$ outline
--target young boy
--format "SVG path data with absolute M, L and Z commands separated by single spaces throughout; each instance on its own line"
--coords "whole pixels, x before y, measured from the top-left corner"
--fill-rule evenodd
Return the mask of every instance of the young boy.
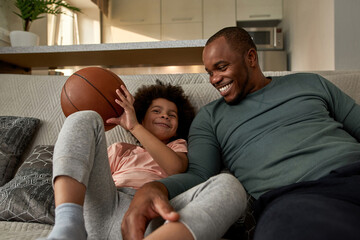
M 147 182 L 185 171 L 187 167 L 187 151 L 186 140 L 190 124 L 195 115 L 194 109 L 180 87 L 163 84 L 159 82 L 155 85 L 140 88 L 134 98 L 124 86 L 120 86 L 124 94 L 117 90 L 118 98 L 115 102 L 125 109 L 121 117 L 108 119 L 107 122 L 117 124 L 132 133 L 139 142 L 141 146 L 124 143 L 116 143 L 107 148 L 102 118 L 95 112 L 91 111 L 83 111 L 72 114 L 66 119 L 55 146 L 53 162 L 53 182 L 56 208 L 55 225 L 47 239 L 116 239 L 121 238 L 121 225 L 122 217 L 126 211 L 136 190 Z

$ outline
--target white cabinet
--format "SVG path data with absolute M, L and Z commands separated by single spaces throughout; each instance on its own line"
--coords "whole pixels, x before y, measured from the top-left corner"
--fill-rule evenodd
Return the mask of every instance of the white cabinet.
M 116 25 L 131 25 L 154 24 L 160 24 L 160 0 L 117 0 L 115 1 L 111 1 L 111 19 L 116 22 Z
M 202 23 L 174 23 L 172 24 L 162 24 L 162 35 L 161 40 L 167 41 L 170 40 L 185 40 L 202 39 Z
M 160 24 L 151 24 L 145 25 L 128 25 L 117 27 L 112 26 L 106 31 L 110 31 L 110 35 L 106 38 L 106 43 L 113 43 L 136 42 L 142 42 L 159 41 L 161 37 L 160 30 Z
M 202 0 L 161 0 L 161 40 L 180 40 L 201 39 L 203 38 L 202 27 L 203 16 L 202 15 Z
M 283 0 L 237 0 L 237 8 L 236 6 L 237 20 L 240 21 L 246 21 L 269 20 L 278 20 L 282 19 L 283 13 L 282 15 L 283 9 Z
M 207 39 L 219 30 L 225 27 L 236 26 L 236 0 L 203 0 L 203 38 Z
M 192 22 L 202 22 L 202 0 L 162 0 L 161 3 L 161 9 L 162 23 L 171 23 Z
M 110 31 L 111 40 L 108 38 L 106 42 L 134 42 L 153 41 L 157 41 L 161 39 L 161 27 L 160 0 L 116 0 L 114 1 L 110 1 L 110 8 L 111 10 L 108 21 L 111 23 L 106 23 L 108 29 L 105 31 Z

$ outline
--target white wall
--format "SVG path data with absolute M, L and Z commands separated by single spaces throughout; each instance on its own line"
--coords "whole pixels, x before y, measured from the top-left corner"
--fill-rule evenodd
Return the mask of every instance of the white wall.
M 340 70 L 347 70 L 360 69 L 360 5 L 360 0 L 335 0 L 335 69 Z
M 7 1 L 0 1 L 0 28 L 7 29 L 8 31 L 7 11 L 8 13 L 9 3 L 11 2 Z
M 288 63 L 290 70 L 295 71 L 328 70 L 335 70 L 335 53 L 334 48 L 335 44 L 334 35 L 334 0 L 284 0 L 284 18 L 282 22 L 283 30 L 285 34 L 285 47 L 288 52 Z
M 80 28 L 79 32 L 80 44 L 100 43 L 100 18 L 99 11 L 95 5 L 92 2 L 89 8 L 82 8 L 82 13 L 78 14 L 78 20 Z M 9 31 L 18 30 L 22 30 L 22 22 L 20 17 L 12 12 L 20 12 L 14 5 L 15 0 L 0 0 L 0 28 Z M 47 16 L 43 15 L 44 18 L 36 20 L 32 24 L 30 28 L 30 32 L 36 33 L 40 38 L 40 45 L 48 45 L 48 37 Z M 86 26 L 82 28 L 81 26 Z
M 9 34 L 7 18 L 7 11 L 4 9 L 8 9 L 8 1 L 0 1 L 0 47 L 7 46 L 9 46 L 10 45 Z
M 23 30 L 21 18 L 17 16 L 14 12 L 19 12 L 19 11 L 15 6 L 14 4 L 15 0 L 1 0 L 0 7 L 0 27 L 9 31 L 19 30 Z M 40 45 L 46 45 L 47 43 L 47 23 L 46 16 L 43 17 L 45 18 L 39 19 L 33 22 L 30 27 L 30 32 L 32 32 L 40 36 Z
M 285 0 L 284 1 L 284 17 L 282 25 L 285 35 L 286 46 L 285 47 L 288 52 L 288 60 L 290 70 L 297 71 L 327 70 L 349 70 L 360 69 L 360 0 Z

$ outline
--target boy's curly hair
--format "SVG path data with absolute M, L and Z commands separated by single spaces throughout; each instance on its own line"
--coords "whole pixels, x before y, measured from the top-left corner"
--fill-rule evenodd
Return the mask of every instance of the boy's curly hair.
M 165 84 L 158 80 L 157 80 L 155 85 L 151 85 L 145 86 L 140 87 L 134 96 L 135 100 L 134 105 L 136 112 L 137 121 L 138 120 L 140 124 L 144 119 L 145 115 L 153 100 L 159 98 L 163 98 L 174 103 L 177 107 L 178 113 L 178 124 L 177 135 L 172 138 L 171 141 L 181 138 L 187 140 L 190 126 L 193 119 L 195 115 L 195 110 L 188 98 L 184 93 L 183 89 L 179 86 L 174 86 L 170 84 Z

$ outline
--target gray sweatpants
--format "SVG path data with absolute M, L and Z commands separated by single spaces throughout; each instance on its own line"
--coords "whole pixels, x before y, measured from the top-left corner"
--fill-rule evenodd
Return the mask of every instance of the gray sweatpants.
M 127 188 L 117 189 L 113 181 L 108 160 L 106 139 L 102 119 L 95 111 L 82 111 L 70 115 L 66 120 L 60 132 L 54 149 L 53 166 L 53 181 L 58 176 L 64 175 L 72 177 L 86 186 L 86 193 L 84 207 L 85 226 L 88 234 L 88 239 L 121 239 L 121 221 L 132 200 L 135 190 Z M 179 212 L 181 217 L 180 221 L 184 223 L 193 234 L 195 239 L 220 239 L 230 225 L 234 222 L 244 213 L 246 206 L 246 194 L 244 189 L 237 179 L 229 174 L 220 174 L 176 197 L 170 201 L 175 210 Z

